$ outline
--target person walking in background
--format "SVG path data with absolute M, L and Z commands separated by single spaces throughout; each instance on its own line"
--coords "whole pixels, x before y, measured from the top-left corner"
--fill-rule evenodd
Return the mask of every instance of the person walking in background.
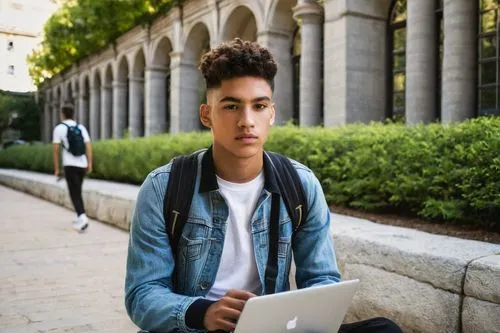
M 61 109 L 61 122 L 53 129 L 53 153 L 54 173 L 56 177 L 61 177 L 59 158 L 61 144 L 63 149 L 62 154 L 62 163 L 64 170 L 64 174 L 68 187 L 71 199 L 77 215 L 77 219 L 73 223 L 73 228 L 79 232 L 83 232 L 88 228 L 89 222 L 85 212 L 82 196 L 82 185 L 84 176 L 86 172 L 90 173 L 92 171 L 93 161 L 92 148 L 90 138 L 87 129 L 82 124 L 78 124 L 74 119 L 74 109 L 72 105 L 65 104 Z

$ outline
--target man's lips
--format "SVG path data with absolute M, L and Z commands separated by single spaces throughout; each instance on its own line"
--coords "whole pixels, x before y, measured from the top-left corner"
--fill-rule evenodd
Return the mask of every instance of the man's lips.
M 243 134 L 245 135 L 240 135 L 235 138 L 238 140 L 246 140 L 257 139 L 258 137 L 258 136 L 250 134 Z

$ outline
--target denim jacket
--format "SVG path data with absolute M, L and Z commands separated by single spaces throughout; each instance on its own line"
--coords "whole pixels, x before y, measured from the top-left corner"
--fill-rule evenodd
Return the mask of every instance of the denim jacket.
M 228 214 L 228 208 L 218 188 L 213 162 L 211 149 L 199 155 L 199 165 L 195 189 L 188 218 L 182 232 L 177 253 L 174 259 L 165 227 L 163 212 L 163 203 L 170 172 L 171 163 L 154 170 L 149 174 L 140 188 L 130 230 L 125 287 L 125 298 L 126 308 L 131 319 L 142 329 L 154 332 L 204 332 L 190 326 L 187 312 L 203 317 L 206 310 L 194 309 L 208 292 L 214 282 L 222 253 Z M 289 291 L 289 272 L 293 253 L 296 269 L 295 279 L 298 289 L 341 281 L 337 265 L 332 238 L 330 234 L 330 212 L 319 182 L 311 170 L 296 161 L 292 161 L 303 184 L 309 211 L 305 220 L 292 239 L 292 222 L 281 199 L 278 256 L 278 274 L 276 282 L 276 292 Z M 268 253 L 271 194 L 279 191 L 268 157 L 264 153 L 264 186 L 251 219 L 251 229 L 258 274 L 263 287 Z M 176 280 L 175 286 L 172 277 L 175 267 Z

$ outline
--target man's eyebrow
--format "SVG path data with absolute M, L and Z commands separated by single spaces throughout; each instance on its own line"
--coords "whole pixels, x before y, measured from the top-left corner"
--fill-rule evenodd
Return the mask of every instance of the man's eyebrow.
M 242 101 L 243 100 L 230 96 L 226 96 L 219 101 L 220 103 L 225 102 L 230 102 L 241 103 Z M 251 102 L 253 103 L 263 101 L 271 101 L 271 99 L 269 97 L 265 96 L 260 96 L 262 97 L 253 98 Z
M 222 102 L 232 102 L 239 103 L 242 101 L 239 99 L 231 96 L 227 96 L 219 100 L 220 104 Z
M 261 96 L 263 97 L 258 97 L 252 100 L 252 102 L 255 102 L 253 103 L 263 101 L 269 101 L 270 103 L 271 99 L 270 98 L 266 96 Z

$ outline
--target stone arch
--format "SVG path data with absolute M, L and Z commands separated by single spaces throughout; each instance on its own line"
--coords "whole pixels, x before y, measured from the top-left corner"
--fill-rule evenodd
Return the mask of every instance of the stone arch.
M 156 67 L 156 66 L 168 68 L 170 61 L 170 53 L 173 49 L 172 44 L 168 37 L 162 37 L 156 44 L 153 51 L 152 61 L 152 65 Z
M 58 84 L 58 86 L 54 87 L 52 95 L 52 123 L 54 126 L 60 122 L 60 115 L 61 97 L 61 88 Z
M 112 135 L 112 121 L 113 99 L 112 91 L 113 77 L 113 73 L 111 64 L 108 64 L 103 68 L 101 78 L 102 78 L 101 85 L 101 103 L 100 114 L 101 118 L 100 135 L 101 139 L 109 139 Z
M 74 103 L 73 103 L 75 110 L 75 114 L 79 115 L 80 105 L 80 91 L 79 76 L 75 76 L 72 81 L 73 92 L 74 98 Z
M 193 65 L 197 65 L 201 58 L 202 54 L 210 49 L 210 36 L 208 28 L 205 24 L 200 22 L 193 26 L 189 33 L 185 43 L 184 52 L 184 60 L 189 63 Z
M 118 64 L 117 69 L 117 80 L 120 81 L 124 81 L 128 79 L 129 71 L 129 64 L 126 56 L 124 54 L 117 63 Z
M 116 72 L 115 70 L 116 76 L 113 88 L 114 91 L 113 102 L 118 104 L 113 109 L 113 136 L 121 138 L 125 135 L 128 130 L 129 126 L 129 64 L 125 55 L 117 62 Z
M 89 118 L 89 109 L 90 87 L 90 79 L 88 74 L 84 74 L 81 79 L 80 90 L 81 88 L 80 94 L 81 94 L 77 112 L 78 114 L 78 121 L 88 128 Z
M 56 99 L 59 104 L 61 104 L 63 101 L 63 90 L 61 86 L 62 85 L 58 85 L 56 89 Z
M 146 63 L 145 54 L 142 48 L 141 48 L 136 51 L 136 52 L 132 59 L 132 65 L 131 74 L 133 78 L 144 78 L 145 65 Z
M 129 111 L 129 132 L 131 138 L 144 136 L 145 113 L 144 98 L 144 87 L 145 83 L 144 79 L 145 75 L 146 61 L 145 54 L 143 49 L 141 46 L 134 54 L 131 61 L 131 65 L 129 86 L 130 95 L 129 102 L 130 113 Z
M 101 71 L 97 68 L 90 74 L 90 78 L 86 75 L 84 83 L 81 84 L 87 86 L 82 88 L 82 95 L 79 99 L 79 103 L 82 103 L 83 111 L 80 113 L 88 114 L 89 124 L 87 128 L 92 139 L 97 141 L 100 137 L 100 102 L 102 79 Z
M 73 82 L 69 81 L 65 84 L 65 99 L 64 101 L 65 103 L 74 104 L 73 94 L 72 83 Z
M 222 40 L 225 41 L 238 37 L 244 40 L 257 41 L 257 31 L 258 33 L 256 16 L 255 15 L 250 8 L 245 5 L 242 5 L 235 8 L 229 15 L 223 26 Z
M 112 66 L 113 65 L 109 64 L 105 67 L 103 74 L 103 82 L 101 82 L 105 85 L 112 85 L 114 78 Z
M 101 70 L 97 69 L 92 73 L 92 77 L 90 80 L 92 83 L 92 89 L 98 89 L 100 90 L 103 85 L 103 76 Z
M 282 124 L 292 119 L 298 120 L 299 116 L 300 70 L 300 49 L 297 45 L 301 35 L 300 26 L 294 17 L 294 9 L 298 4 L 298 0 L 272 0 L 265 20 L 266 24 L 263 30 L 259 32 L 259 42 L 266 46 L 270 50 L 278 64 L 278 70 L 275 80 L 275 87 L 273 98 L 276 104 L 276 120 L 277 124 Z
M 186 110 L 185 114 L 180 115 L 181 119 L 181 129 L 186 131 L 199 130 L 204 128 L 199 119 L 199 105 L 206 102 L 206 87 L 201 72 L 197 69 L 202 55 L 210 49 L 210 38 L 208 29 L 206 25 L 202 23 L 198 23 L 193 27 L 188 35 L 184 49 L 183 59 L 185 73 L 180 78 L 185 82 L 181 86 L 188 87 L 182 101 L 182 105 L 186 104 Z
M 161 114 L 156 115 L 156 119 L 160 119 L 164 123 L 163 128 L 168 132 L 170 128 L 171 119 L 170 104 L 171 81 L 170 64 L 170 54 L 173 49 L 172 44 L 167 37 L 162 37 L 157 44 L 152 55 L 152 66 L 160 78 L 164 75 L 164 82 L 156 82 L 159 96 L 161 96 L 162 100 L 157 100 L 155 104 L 159 110 L 155 110 Z
M 297 0 L 274 0 L 271 6 L 269 13 L 268 19 L 267 26 L 272 28 L 276 30 L 279 30 L 287 32 L 294 31 L 297 26 L 297 22 L 293 17 L 293 9 L 297 4 Z

